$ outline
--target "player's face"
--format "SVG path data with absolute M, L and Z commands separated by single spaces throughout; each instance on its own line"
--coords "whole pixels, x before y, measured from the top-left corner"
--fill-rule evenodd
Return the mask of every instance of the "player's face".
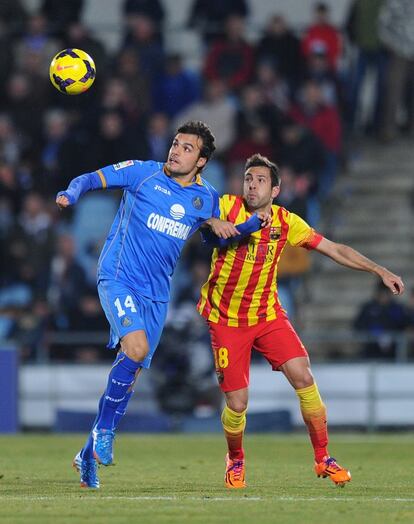
M 277 186 L 272 187 L 270 170 L 265 166 L 256 166 L 254 167 L 250 167 L 246 172 L 244 178 L 244 198 L 249 209 L 253 211 L 258 211 L 266 208 L 270 206 L 274 198 L 279 194 L 280 188 Z
M 167 159 L 166 166 L 168 170 L 176 175 L 186 175 L 192 172 L 196 172 L 205 165 L 207 159 L 200 156 L 202 144 L 202 139 L 195 135 L 178 133 L 173 140 Z

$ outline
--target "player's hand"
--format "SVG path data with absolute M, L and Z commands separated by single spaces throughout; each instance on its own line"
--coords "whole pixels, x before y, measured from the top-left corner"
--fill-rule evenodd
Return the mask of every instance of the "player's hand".
M 261 228 L 265 228 L 270 226 L 272 222 L 272 217 L 270 212 L 258 212 L 256 213 L 261 222 Z
M 66 196 L 62 195 L 61 195 L 56 198 L 56 203 L 59 209 L 63 209 L 69 206 L 70 206 L 70 204 L 69 200 Z
M 219 238 L 226 239 L 234 237 L 240 234 L 236 227 L 232 222 L 221 220 L 217 218 L 212 217 L 205 222 L 211 229 L 214 234 Z
M 385 286 L 389 288 L 394 295 L 401 295 L 404 291 L 405 287 L 401 277 L 394 274 L 386 269 L 385 269 L 379 274 Z

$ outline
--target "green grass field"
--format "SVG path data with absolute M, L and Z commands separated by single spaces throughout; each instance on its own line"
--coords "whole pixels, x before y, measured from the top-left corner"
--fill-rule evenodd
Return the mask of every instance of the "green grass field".
M 83 436 L 27 435 L 13 437 L 0 437 L 0 522 L 6 524 L 29 522 L 48 523 L 82 523 L 88 521 L 95 523 L 233 523 L 237 524 L 288 523 L 302 524 L 323 523 L 414 523 L 414 450 L 413 435 L 331 435 L 331 452 L 352 471 L 353 481 L 344 488 L 338 488 L 328 479 L 318 479 L 313 474 L 310 446 L 305 435 L 246 435 L 248 489 L 229 491 L 223 485 L 225 446 L 221 436 L 175 435 L 142 435 L 119 434 L 116 444 L 116 467 L 100 468 L 101 490 L 80 490 L 77 475 L 70 466 L 71 460 L 83 440 Z

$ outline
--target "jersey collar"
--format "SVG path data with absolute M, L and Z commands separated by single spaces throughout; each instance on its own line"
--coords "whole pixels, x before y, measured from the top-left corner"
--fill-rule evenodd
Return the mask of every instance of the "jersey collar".
M 190 185 L 197 184 L 202 186 L 204 185 L 200 174 L 198 173 L 197 173 L 192 181 L 188 182 L 183 182 L 176 178 L 173 180 L 183 187 L 192 186 Z M 164 164 L 163 170 L 165 175 L 171 178 L 171 174 Z

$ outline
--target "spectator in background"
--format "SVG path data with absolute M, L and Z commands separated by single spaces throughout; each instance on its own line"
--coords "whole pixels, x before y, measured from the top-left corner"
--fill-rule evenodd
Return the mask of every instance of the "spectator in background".
M 290 121 L 285 123 L 281 129 L 278 151 L 278 160 L 280 165 L 285 166 L 290 166 L 298 175 L 307 175 L 311 182 L 313 188 L 317 189 L 317 177 L 324 165 L 324 150 L 322 145 L 318 139 L 312 134 L 310 130 L 293 121 Z
M 153 101 L 152 106 L 158 111 L 166 113 L 171 119 L 178 113 L 199 99 L 201 94 L 201 84 L 199 76 L 194 72 L 184 68 L 182 58 L 179 54 L 172 54 L 167 57 L 163 72 L 153 85 Z
M 24 146 L 24 140 L 15 128 L 14 124 L 8 115 L 4 113 L 0 113 L 0 158 L 5 162 L 13 166 L 17 164 L 21 158 L 22 150 Z
M 346 24 L 346 31 L 349 39 L 355 47 L 356 55 L 355 60 L 351 65 L 349 72 L 349 111 L 345 116 L 352 132 L 360 124 L 356 120 L 360 103 L 361 88 L 368 71 L 375 74 L 375 92 L 372 104 L 371 113 L 366 125 L 368 131 L 378 131 L 381 120 L 381 115 L 383 104 L 383 96 L 387 59 L 384 47 L 381 43 L 378 34 L 378 22 L 380 9 L 384 0 L 353 0 Z
M 283 113 L 288 111 L 290 103 L 290 92 L 288 84 L 284 79 L 269 62 L 263 61 L 258 64 L 256 68 L 256 74 L 255 74 L 257 85 L 261 92 L 261 96 L 266 104 L 276 106 L 277 109 Z
M 124 48 L 117 57 L 115 63 L 115 71 L 117 77 L 128 89 L 133 98 L 135 104 L 137 104 L 137 111 L 141 114 L 146 115 L 150 113 L 151 109 L 151 101 L 150 88 L 151 84 L 150 77 L 142 71 L 139 58 L 136 52 L 131 48 Z
M 394 359 L 396 355 L 396 340 L 395 336 L 404 331 L 408 325 L 408 320 L 407 313 L 403 305 L 399 303 L 390 295 L 388 289 L 381 283 L 377 285 L 373 298 L 361 305 L 353 323 L 354 329 L 373 339 L 364 344 L 363 357 L 371 359 Z
M 13 39 L 14 35 L 10 34 L 11 32 L 6 22 L 1 15 L 1 10 L 0 12 L 0 100 L 2 100 L 5 94 L 5 87 L 8 79 L 13 70 L 14 63 L 13 62 Z
M 151 82 L 160 75 L 163 69 L 164 59 L 164 50 L 162 44 L 159 40 L 157 33 L 157 27 L 154 21 L 149 16 L 142 14 L 131 14 L 126 19 L 127 31 L 121 51 L 126 48 L 132 48 L 136 53 L 139 60 L 140 68 L 145 75 L 149 78 Z
M 23 197 L 22 190 L 15 168 L 8 164 L 0 161 L 0 238 L 5 238 L 9 230 L 12 226 L 14 217 L 20 212 Z M 1 260 L 5 262 L 6 246 L 5 249 L 1 251 L 2 255 Z
M 322 88 L 313 80 L 309 80 L 304 85 L 301 92 L 301 96 L 298 103 L 292 106 L 289 116 L 296 122 L 312 131 L 322 144 L 324 148 L 324 166 L 319 176 L 319 198 L 324 199 L 330 193 L 337 174 L 339 154 L 341 150 L 341 124 L 339 114 L 335 106 L 330 106 L 325 103 Z
M 66 185 L 73 175 L 73 171 L 78 169 L 82 163 L 86 153 L 82 149 L 82 144 L 78 143 L 76 133 L 71 133 L 71 123 L 69 119 L 69 115 L 65 112 L 60 110 L 48 110 L 44 116 L 44 123 L 43 136 L 40 143 L 37 147 L 38 161 L 41 167 L 40 168 L 36 182 L 36 187 L 43 193 L 49 195 L 54 195 L 62 185 Z
M 31 15 L 27 21 L 25 33 L 15 46 L 15 62 L 20 70 L 25 70 L 28 63 L 28 57 L 37 58 L 36 62 L 38 70 L 35 72 L 44 77 L 48 77 L 51 58 L 60 50 L 61 44 L 49 35 L 47 25 L 49 20 L 40 12 Z
M 292 212 L 298 215 L 306 221 L 308 221 L 308 202 L 307 198 L 310 186 L 310 182 L 308 177 L 305 173 L 301 174 L 297 173 L 290 166 L 284 165 L 280 169 L 281 189 L 277 199 L 277 203 Z
M 83 50 L 93 58 L 98 74 L 102 77 L 101 80 L 108 74 L 108 68 L 109 62 L 106 49 L 100 41 L 93 37 L 91 30 L 89 28 L 79 21 L 75 21 L 70 24 L 64 26 L 65 32 L 63 42 L 63 47 L 75 48 Z
M 25 196 L 21 212 L 15 225 L 11 228 L 6 242 L 8 246 L 7 263 L 10 273 L 10 283 L 17 283 L 21 282 L 29 288 L 33 296 L 44 298 L 50 266 L 50 262 L 55 244 L 55 235 L 51 217 L 44 200 L 40 194 L 32 192 Z
M 380 132 L 380 138 L 384 141 L 390 141 L 397 137 L 397 118 L 398 110 L 404 105 L 405 91 L 408 81 L 413 81 L 414 71 L 414 3 L 410 0 L 385 0 L 380 12 L 379 21 L 379 38 L 388 50 L 390 55 L 386 78 L 384 108 L 383 119 Z M 412 87 L 405 105 L 406 121 L 405 125 L 410 134 L 414 136 L 414 95 Z
M 146 141 L 148 145 L 148 156 L 156 161 L 163 162 L 168 152 L 172 137 L 170 130 L 170 122 L 166 114 L 160 112 L 158 113 L 154 113 L 150 116 L 148 124 L 146 127 Z
M 329 64 L 334 70 L 338 70 L 339 61 L 342 50 L 342 39 L 339 31 L 331 24 L 329 16 L 329 8 L 326 3 L 320 2 L 314 6 L 314 22 L 305 32 L 302 38 L 301 46 L 304 57 L 308 59 L 309 55 L 322 45 L 325 47 Z
M 42 116 L 46 108 L 43 104 L 44 98 L 38 99 L 34 96 L 30 83 L 29 77 L 24 72 L 14 72 L 9 77 L 6 86 L 6 94 L 1 100 L 2 110 L 6 111 L 12 120 L 16 125 L 19 132 L 24 139 L 25 143 L 33 145 L 34 137 L 39 137 L 42 127 Z
M 228 163 L 232 164 L 233 163 L 241 162 L 256 153 L 257 153 L 270 158 L 274 156 L 274 150 L 271 139 L 269 127 L 264 124 L 259 123 L 256 125 L 252 126 L 245 136 L 238 139 L 229 150 L 226 158 Z
M 7 40 L 13 41 L 20 36 L 24 29 L 27 18 L 27 13 L 25 5 L 26 3 L 23 4 L 21 0 L 2 0 L 0 3 L 0 31 L 3 35 L 7 35 Z
M 289 27 L 285 19 L 282 15 L 279 14 L 272 17 L 265 28 L 264 33 L 258 44 L 256 54 L 256 61 L 259 65 L 263 62 L 270 63 L 277 74 L 279 74 L 288 81 L 290 89 L 294 91 L 301 81 L 303 76 L 304 63 L 300 47 L 300 41 L 294 34 Z
M 312 51 L 308 56 L 306 62 L 306 78 L 313 80 L 318 83 L 322 90 L 325 103 L 331 106 L 336 106 L 343 110 L 345 105 L 344 100 L 344 95 L 342 91 L 342 87 L 336 70 L 330 65 L 325 44 L 321 43 L 320 45 L 315 45 Z
M 80 21 L 84 5 L 84 0 L 72 0 L 64 2 L 60 0 L 43 0 L 40 8 L 40 12 L 48 21 L 48 28 L 51 34 L 59 38 L 63 38 L 67 31 L 67 27 L 74 23 L 78 23 Z
M 254 54 L 253 47 L 245 41 L 245 33 L 244 20 L 241 16 L 235 15 L 230 15 L 226 20 L 224 37 L 212 41 L 207 55 L 205 61 L 204 74 L 208 80 L 215 80 L 219 79 L 225 82 L 229 89 L 238 90 L 248 83 L 252 76 L 254 63 Z
M 295 298 L 298 289 L 302 283 L 305 275 L 309 272 L 311 266 L 309 253 L 306 249 L 299 247 L 294 247 L 287 243 L 279 261 L 277 283 L 279 296 L 282 306 L 286 311 L 289 318 L 294 323 L 298 316 L 298 305 Z
M 98 132 L 90 148 L 90 159 L 97 165 L 105 166 L 116 163 L 125 158 L 129 159 L 138 158 L 148 158 L 148 148 L 144 137 L 143 132 L 135 132 L 133 136 L 128 133 L 123 119 L 119 111 L 113 110 L 109 110 L 100 116 Z
M 250 84 L 243 89 L 241 93 L 239 106 L 236 117 L 237 132 L 239 137 L 246 137 L 252 128 L 259 125 L 266 125 L 270 131 L 271 135 L 274 139 L 278 136 L 279 128 L 285 117 L 281 110 L 265 98 L 262 91 L 262 86 L 258 84 Z
M 215 158 L 219 155 L 223 155 L 231 145 L 235 138 L 235 117 L 236 109 L 229 97 L 228 89 L 222 80 L 214 80 L 204 84 L 204 95 L 202 100 L 193 104 L 177 115 L 173 122 L 173 127 L 179 126 L 181 122 L 191 120 L 199 120 L 207 122 L 214 131 L 216 139 L 216 151 Z
M 131 16 L 137 15 L 141 15 L 150 19 L 154 25 L 159 39 L 161 39 L 161 32 L 164 19 L 164 9 L 161 0 L 125 0 L 124 3 L 123 10 L 126 20 Z
M 64 329 L 69 326 L 69 313 L 77 308 L 79 303 L 79 299 L 86 287 L 86 277 L 85 272 L 80 264 L 76 261 L 76 247 L 74 238 L 70 234 L 64 233 L 59 235 L 57 240 L 56 249 L 51 260 L 48 286 L 47 293 L 48 303 L 52 309 L 54 315 L 56 327 Z
M 78 306 L 70 310 L 69 317 L 69 329 L 78 332 L 84 332 L 84 342 L 77 347 L 74 356 L 72 351 L 72 347 L 70 347 L 71 352 L 70 356 L 78 362 L 87 363 L 95 363 L 99 361 L 112 359 L 112 355 L 109 351 L 105 353 L 102 352 L 102 342 L 99 337 L 100 332 L 105 333 L 107 330 L 107 321 L 99 302 L 95 289 L 85 288 L 79 298 Z M 67 346 L 65 352 L 61 354 L 68 359 Z M 93 338 L 97 338 L 96 342 L 92 340 L 91 331 L 93 334 Z
M 226 19 L 233 14 L 246 19 L 249 13 L 248 1 L 244 0 L 194 0 L 188 23 L 189 26 L 194 28 L 202 33 L 205 43 L 208 44 L 212 41 L 222 38 L 225 32 L 224 28 Z
M 109 80 L 106 84 L 104 90 L 101 100 L 101 104 L 100 111 L 113 111 L 117 112 L 121 115 L 123 120 L 129 131 L 134 132 L 141 131 L 146 115 L 143 111 L 143 104 L 141 106 L 139 94 L 134 96 L 126 80 L 115 77 Z

